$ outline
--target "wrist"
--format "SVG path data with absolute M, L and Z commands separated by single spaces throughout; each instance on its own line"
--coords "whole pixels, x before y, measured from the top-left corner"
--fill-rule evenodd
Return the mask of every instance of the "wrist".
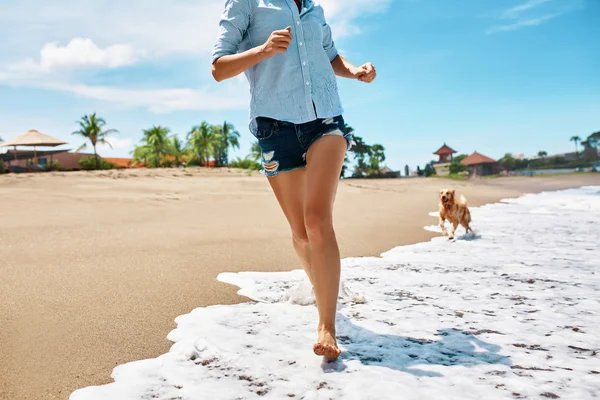
M 261 61 L 270 57 L 270 56 L 267 51 L 266 48 L 265 44 L 261 45 L 260 45 L 255 48 L 256 54 L 257 56 Z
M 359 73 L 359 68 L 354 66 L 352 66 L 348 68 L 348 70 L 350 74 L 353 79 L 358 79 Z

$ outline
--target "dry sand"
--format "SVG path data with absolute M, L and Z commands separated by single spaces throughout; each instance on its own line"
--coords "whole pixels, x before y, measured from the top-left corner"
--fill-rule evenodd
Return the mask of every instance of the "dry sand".
M 273 271 L 299 268 L 291 246 L 289 229 L 264 177 L 236 171 L 174 170 L 129 170 L 92 173 L 62 173 L 0 176 L 0 399 L 65 399 L 77 388 L 110 382 L 111 371 L 116 365 L 135 360 L 155 357 L 170 349 L 166 334 L 175 327 L 174 318 L 199 306 L 240 302 L 247 300 L 236 295 L 236 289 L 216 281 L 217 274 L 224 271 Z M 443 186 L 454 187 L 475 206 L 530 192 L 600 184 L 600 173 L 553 177 L 484 179 L 462 182 L 440 179 L 342 180 L 336 205 L 335 224 L 343 256 L 375 256 L 395 246 L 428 240 L 434 235 L 422 228 L 436 221 L 427 214 L 437 209 L 437 190 Z

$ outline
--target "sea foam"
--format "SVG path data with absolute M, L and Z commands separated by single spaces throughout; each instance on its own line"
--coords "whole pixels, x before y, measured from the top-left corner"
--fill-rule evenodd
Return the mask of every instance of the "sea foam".
M 600 342 L 597 331 L 600 314 L 600 228 L 600 186 L 529 195 L 470 210 L 477 235 L 467 237 L 460 228 L 454 241 L 439 236 L 430 242 L 395 248 L 376 258 L 344 258 L 337 324 L 342 357 L 333 363 L 312 355 L 317 317 L 313 293 L 303 271 L 275 273 L 222 273 L 218 279 L 240 287 L 239 293 L 256 301 L 244 304 L 198 308 L 176 319 L 177 327 L 167 337 L 175 343 L 169 352 L 154 359 L 132 362 L 113 369 L 114 383 L 76 390 L 70 400 L 161 399 L 405 399 L 533 399 L 554 398 L 583 400 L 596 398 L 600 392 Z

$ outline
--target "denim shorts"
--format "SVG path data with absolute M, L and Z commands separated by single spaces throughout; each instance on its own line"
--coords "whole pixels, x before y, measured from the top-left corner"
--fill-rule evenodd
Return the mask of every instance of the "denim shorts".
M 262 173 L 268 176 L 275 176 L 280 172 L 284 172 L 306 167 L 306 154 L 310 146 L 318 139 L 327 135 L 336 135 L 344 137 L 347 142 L 347 150 L 354 144 L 352 135 L 346 132 L 344 119 L 341 115 L 332 118 L 318 119 L 302 124 L 296 124 L 264 117 L 256 117 L 257 131 L 254 135 L 258 140 L 262 155 Z

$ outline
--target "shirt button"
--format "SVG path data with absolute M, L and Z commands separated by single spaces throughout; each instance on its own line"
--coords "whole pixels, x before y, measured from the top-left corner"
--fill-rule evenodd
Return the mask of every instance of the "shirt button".
M 311 84 L 310 83 L 309 81 L 306 81 L 306 84 L 307 86 Z
M 303 42 L 299 42 L 299 46 L 302 46 L 303 44 Z
M 305 67 L 307 63 L 306 62 L 306 61 L 303 61 L 302 63 Z
M 300 25 L 300 21 L 297 21 L 297 25 Z

